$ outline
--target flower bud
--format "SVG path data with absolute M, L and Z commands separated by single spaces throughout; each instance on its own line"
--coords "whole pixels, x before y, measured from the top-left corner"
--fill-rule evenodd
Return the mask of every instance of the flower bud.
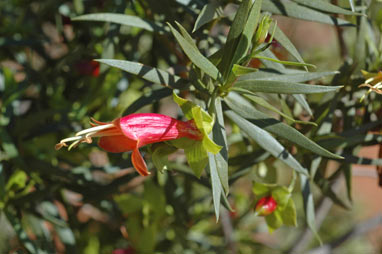
M 257 203 L 255 207 L 255 211 L 258 216 L 266 216 L 270 214 L 275 211 L 277 207 L 277 203 L 272 196 L 268 196 L 261 198 Z
M 253 38 L 253 44 L 257 46 L 264 42 L 268 35 L 268 30 L 272 22 L 270 15 L 265 15 L 262 19 Z

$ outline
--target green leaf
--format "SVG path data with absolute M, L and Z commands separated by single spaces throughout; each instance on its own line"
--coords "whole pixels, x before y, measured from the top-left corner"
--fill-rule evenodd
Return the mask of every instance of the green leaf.
M 188 33 L 182 25 L 176 21 L 175 22 L 175 23 L 178 27 L 179 31 L 180 29 L 181 34 L 185 40 L 189 43 L 189 45 L 193 46 L 196 51 L 198 51 L 198 49 L 193 39 L 189 33 L 188 35 Z
M 232 67 L 234 63 L 234 56 L 237 49 L 237 45 L 239 44 L 240 38 L 246 25 L 248 16 L 250 10 L 251 0 L 243 0 L 240 5 L 237 11 L 234 19 L 229 31 L 226 42 L 223 48 L 223 53 L 224 51 L 223 57 L 219 65 L 219 69 L 222 73 L 225 81 L 227 79 L 231 71 Z M 251 38 L 248 39 L 251 40 Z
M 357 32 L 357 36 L 356 40 L 354 44 L 354 56 L 353 56 L 356 67 L 352 72 L 356 73 L 365 68 L 366 61 L 365 60 L 367 55 L 367 51 L 366 46 L 367 48 L 366 41 L 368 26 L 368 21 L 366 17 L 360 17 L 360 23 L 359 28 Z
M 125 110 L 124 109 L 123 115 L 126 115 L 134 113 L 138 110 L 147 105 L 152 104 L 159 101 L 164 98 L 171 95 L 173 91 L 171 89 L 165 88 L 161 88 L 159 89 L 155 89 L 148 93 L 144 93 L 140 98 L 135 101 Z
M 307 111 L 310 116 L 313 116 L 313 113 L 304 95 L 302 94 L 294 94 L 292 95 L 299 104 Z
M 347 15 L 364 15 L 361 13 L 356 13 L 342 8 L 338 6 L 325 1 L 321 1 L 303 0 L 293 0 L 293 1 L 306 6 L 325 12 Z
M 250 104 L 241 97 L 231 92 L 225 99 L 225 101 L 231 109 L 232 109 L 243 117 L 250 119 L 260 128 L 264 130 L 268 131 L 288 140 L 302 147 L 322 156 L 338 159 L 342 159 L 342 157 L 338 155 L 332 153 L 323 148 L 311 140 L 306 137 L 295 129 L 257 110 Z
M 135 16 L 123 14 L 111 13 L 97 13 L 95 14 L 88 14 L 75 17 L 70 20 L 75 21 L 85 21 L 110 22 L 122 25 L 130 26 L 139 28 L 144 29 L 151 32 L 155 32 L 162 33 L 166 32 L 166 28 L 162 24 L 148 20 Z
M 248 19 L 246 20 L 244 28 L 239 40 L 238 44 L 234 52 L 233 58 L 232 59 L 232 63 L 234 64 L 239 62 L 239 60 L 243 58 L 248 52 L 252 44 L 252 40 L 254 36 L 260 17 L 260 13 L 262 2 L 262 0 L 258 0 L 254 1 L 249 1 L 253 3 L 250 10 L 248 14 Z
M 215 65 L 214 65 L 204 56 L 197 50 L 193 44 L 192 44 L 186 39 L 174 28 L 168 22 L 168 26 L 170 27 L 172 33 L 182 48 L 185 53 L 194 64 L 211 77 L 215 80 L 219 79 L 220 78 L 220 74 L 218 70 Z
M 300 174 L 300 182 L 303 198 L 303 202 L 306 222 L 308 226 L 318 241 L 322 244 L 321 238 L 319 236 L 316 229 L 315 220 L 315 213 L 313 195 L 311 191 L 310 182 L 308 177 L 304 175 Z
M 344 173 L 346 186 L 347 196 L 350 202 L 351 200 L 352 202 L 352 169 L 352 165 L 348 164 L 344 164 L 343 167 L 344 167 L 343 170 Z
M 246 133 L 260 146 L 264 149 L 269 152 L 275 157 L 279 159 L 285 163 L 293 169 L 294 169 L 300 173 L 304 174 L 308 174 L 307 170 L 298 163 L 298 162 L 276 139 L 267 132 L 248 121 L 241 117 L 233 111 L 226 111 L 226 115 Z
M 349 0 L 349 5 L 350 3 L 351 9 L 354 13 L 355 12 L 354 1 L 353 0 Z
M 245 89 L 252 92 L 276 93 L 285 94 L 301 94 L 322 93 L 335 91 L 343 87 L 341 86 L 331 86 L 311 85 L 298 83 L 286 82 L 282 81 L 264 80 L 253 80 L 247 79 L 249 80 L 237 81 L 232 89 L 234 90 L 238 88 L 241 89 Z
M 260 198 L 269 194 L 274 186 L 275 185 L 266 184 L 258 182 L 255 182 L 252 189 L 255 195 L 256 195 L 256 199 L 260 199 Z
M 5 173 L 3 169 L 3 165 L 1 163 L 0 165 L 0 210 L 3 210 L 5 205 L 6 190 L 5 185 Z
M 258 69 L 234 64 L 232 70 L 232 71 L 236 77 L 238 77 L 245 74 L 252 73 L 258 71 Z
M 201 109 L 201 107 L 195 105 L 191 110 L 193 119 L 194 119 L 195 123 L 199 130 L 201 130 L 203 133 L 208 134 L 212 131 L 213 125 L 213 121 L 212 117 L 210 117 L 208 113 Z
M 304 61 L 299 53 L 296 48 L 289 39 L 277 25 L 276 24 L 275 34 L 274 32 L 274 37 L 287 51 L 301 63 L 304 63 Z
M 249 73 L 241 76 L 237 79 L 241 81 L 244 80 L 264 80 L 277 81 L 294 82 L 299 83 L 308 81 L 316 79 L 327 76 L 332 75 L 338 74 L 338 72 L 337 71 L 323 72 L 311 72 L 295 73 L 285 74 L 279 73 L 275 73 L 274 70 L 269 71 L 260 69 L 256 72 Z
M 192 32 L 194 32 L 204 25 L 214 20 L 223 16 L 224 15 L 223 10 L 219 3 L 217 2 L 211 2 L 213 3 L 209 3 L 204 6 L 198 16 L 196 21 Z
M 190 120 L 193 119 L 196 125 L 199 130 L 203 135 L 202 141 L 197 143 L 201 143 L 206 151 L 216 154 L 220 151 L 222 147 L 214 143 L 210 138 L 208 134 L 212 131 L 213 125 L 213 118 L 199 106 L 190 101 L 181 98 L 174 93 L 173 94 L 174 100 L 181 108 L 186 117 Z
M 272 213 L 266 216 L 265 219 L 268 226 L 269 231 L 272 232 L 282 226 L 283 222 L 280 212 L 276 210 Z
M 220 207 L 220 200 L 222 192 L 222 187 L 218 173 L 218 171 L 214 155 L 210 154 L 209 153 L 208 159 L 209 157 L 209 167 L 211 176 L 211 180 L 213 197 L 214 209 L 215 211 L 216 221 L 218 221 L 220 213 L 219 211 Z
M 284 15 L 290 17 L 311 21 L 318 22 L 326 24 L 335 25 L 352 25 L 351 23 L 345 20 L 337 18 L 331 16 L 309 8 L 302 6 L 290 1 L 268 0 L 263 0 L 262 10 L 270 12 L 274 14 Z
M 259 60 L 264 64 L 264 66 L 267 68 L 277 70 L 275 71 L 284 73 L 286 68 L 285 67 L 285 66 L 280 63 L 275 62 L 273 61 L 269 61 L 262 59 Z M 268 48 L 267 49 L 257 54 L 257 56 L 262 56 L 274 59 L 278 59 L 274 53 Z
M 173 93 L 173 98 L 174 102 L 178 104 L 181 108 L 183 113 L 188 120 L 189 120 L 193 119 L 192 108 L 197 107 L 197 105 L 190 101 L 182 98 L 178 96 L 174 91 Z
M 177 150 L 175 147 L 167 145 L 168 144 L 162 143 L 160 144 L 156 144 L 154 148 L 153 147 L 152 157 L 151 157 L 154 164 L 157 169 L 162 172 L 165 170 L 168 170 L 168 155 L 172 154 L 173 153 Z
M 280 213 L 283 223 L 284 224 L 288 226 L 297 226 L 297 217 L 296 208 L 294 202 L 292 198 L 289 198 L 285 208 L 280 211 Z
M 314 65 L 302 62 L 297 62 L 285 61 L 276 59 L 269 57 L 258 55 L 254 55 L 253 58 L 261 59 L 278 63 L 285 65 L 300 66 L 305 66 L 315 68 L 317 67 Z
M 216 143 L 218 145 L 222 147 L 220 151 L 214 157 L 217 168 L 217 171 L 222 185 L 226 194 L 228 194 L 229 190 L 228 175 L 228 147 L 225 127 L 224 124 L 224 119 L 221 102 L 221 98 L 217 98 L 214 103 L 215 103 L 216 116 L 217 120 L 213 126 L 212 135 L 213 139 Z
M 195 142 L 193 145 L 186 148 L 184 148 L 185 153 L 189 164 L 195 175 L 199 178 L 201 175 L 205 167 L 207 166 L 208 162 L 208 153 L 204 146 L 201 142 Z
M 282 186 L 283 187 L 277 187 L 272 190 L 272 197 L 276 200 L 278 208 L 283 209 L 285 208 L 288 202 L 291 198 L 291 195 L 289 191 L 286 187 Z
M 188 89 L 188 81 L 179 77 L 180 76 L 173 75 L 165 71 L 152 67 L 144 65 L 140 63 L 123 60 L 105 59 L 96 59 L 95 61 L 106 64 L 110 66 L 118 68 L 127 72 L 138 76 L 148 81 L 173 88 L 182 89 Z
M 12 192 L 18 191 L 24 188 L 26 185 L 28 178 L 27 174 L 22 170 L 15 170 L 17 171 L 13 172 L 6 185 L 5 188 L 7 192 L 7 193 Z
M 275 107 L 269 103 L 264 99 L 263 98 L 258 96 L 245 94 L 244 96 L 257 104 L 261 106 L 279 114 L 285 118 L 289 120 L 294 123 L 306 124 L 310 124 L 316 126 L 317 126 L 317 124 L 313 122 L 307 122 L 293 119 L 293 118 L 286 114 L 282 112 Z

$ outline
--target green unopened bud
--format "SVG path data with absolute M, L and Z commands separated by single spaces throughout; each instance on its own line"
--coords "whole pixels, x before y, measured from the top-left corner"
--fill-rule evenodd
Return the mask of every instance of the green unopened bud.
M 259 45 L 264 42 L 268 35 L 268 31 L 270 26 L 272 22 L 271 16 L 267 14 L 265 15 L 264 15 L 258 26 L 257 30 L 253 38 L 253 44 L 255 45 Z

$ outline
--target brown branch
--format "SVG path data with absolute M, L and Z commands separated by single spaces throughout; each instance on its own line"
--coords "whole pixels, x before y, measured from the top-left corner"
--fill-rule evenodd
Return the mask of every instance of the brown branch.
M 234 230 L 232 224 L 232 223 L 229 212 L 226 208 L 222 207 L 221 207 L 220 211 L 220 215 L 221 219 L 222 227 L 225 239 L 225 243 L 226 242 L 231 254 L 237 254 L 237 248 L 235 240 L 233 236 L 233 232 Z
M 311 250 L 311 251 L 307 252 L 307 254 L 329 254 L 333 252 L 331 251 L 345 242 L 353 238 L 361 236 L 377 228 L 378 227 L 382 226 L 382 214 L 378 214 L 378 215 L 374 217 L 361 222 L 357 224 L 351 229 L 347 232 L 341 236 L 329 243 L 317 248 Z

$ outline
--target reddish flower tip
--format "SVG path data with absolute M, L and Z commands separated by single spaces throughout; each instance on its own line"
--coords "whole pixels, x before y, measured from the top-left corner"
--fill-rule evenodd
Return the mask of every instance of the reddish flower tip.
M 277 206 L 277 203 L 272 196 L 267 196 L 262 198 L 256 203 L 255 210 L 258 216 L 266 216 L 272 213 L 276 210 Z
M 86 75 L 89 76 L 98 77 L 100 73 L 100 63 L 92 60 L 82 60 L 75 64 L 75 67 L 78 72 L 82 75 Z
M 113 250 L 112 254 L 135 254 L 136 252 L 134 248 L 130 247 L 129 247 L 125 249 L 117 249 Z

